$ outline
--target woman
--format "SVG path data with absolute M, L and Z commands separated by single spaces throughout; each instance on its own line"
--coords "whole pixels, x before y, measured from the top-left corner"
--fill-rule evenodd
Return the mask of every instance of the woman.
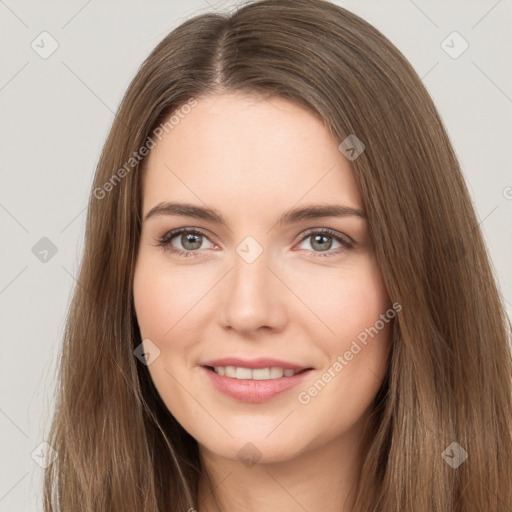
M 457 161 L 436 109 L 416 73 L 396 48 L 374 28 L 346 10 L 321 0 L 265 0 L 248 4 L 229 16 L 209 14 L 195 17 L 174 30 L 151 53 L 128 88 L 100 158 L 89 205 L 84 255 L 64 340 L 58 400 L 49 442 L 60 455 L 46 472 L 45 510 L 213 511 L 217 510 L 456 511 L 506 510 L 512 506 L 512 372 L 509 329 L 471 202 Z

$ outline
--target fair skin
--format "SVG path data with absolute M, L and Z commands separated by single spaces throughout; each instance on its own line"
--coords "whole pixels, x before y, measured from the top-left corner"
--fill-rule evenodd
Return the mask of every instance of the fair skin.
M 367 220 L 357 214 L 296 219 L 292 223 L 277 224 L 277 219 L 288 209 L 316 205 L 339 205 L 364 211 L 361 196 L 350 161 L 338 150 L 338 143 L 319 118 L 305 109 L 281 98 L 265 99 L 237 93 L 198 98 L 198 103 L 149 153 L 143 184 L 142 231 L 134 279 L 135 309 L 143 341 L 149 339 L 161 352 L 147 368 L 164 403 L 183 427 L 198 441 L 203 468 L 211 475 L 222 510 L 269 511 L 349 511 L 353 500 L 348 491 L 354 486 L 365 452 L 362 440 L 372 403 L 385 375 L 392 323 L 387 323 L 330 381 L 305 404 L 298 399 L 299 393 L 306 391 L 346 353 L 362 331 L 372 326 L 391 306 L 377 263 Z M 229 356 L 247 359 L 271 357 L 313 368 L 299 385 L 261 403 L 248 403 L 223 394 L 212 385 L 201 362 Z M 226 226 L 204 219 L 177 215 L 155 214 L 146 219 L 147 212 L 163 202 L 184 203 L 216 209 L 226 221 Z M 264 251 L 250 264 L 235 249 L 250 235 Z M 157 243 L 166 233 L 179 228 L 196 228 L 202 232 L 191 239 L 181 233 L 167 242 L 168 247 L 188 254 L 173 254 Z M 201 512 L 217 511 L 203 476 L 195 509 Z M 250 466 L 236 454 L 249 442 L 256 447 L 259 459 Z M 328 228 L 343 240 L 320 232 Z

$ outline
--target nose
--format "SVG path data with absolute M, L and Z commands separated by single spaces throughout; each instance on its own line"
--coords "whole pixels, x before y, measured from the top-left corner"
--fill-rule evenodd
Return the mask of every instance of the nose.
M 251 335 L 260 329 L 265 330 L 280 331 L 285 327 L 288 317 L 286 302 L 290 297 L 285 286 L 275 275 L 275 271 L 271 270 L 271 263 L 267 260 L 265 251 L 255 261 L 249 263 L 239 256 L 235 255 L 233 267 L 226 277 L 226 282 L 222 288 L 223 295 L 220 299 L 219 310 L 220 320 L 224 328 L 229 328 L 246 335 Z

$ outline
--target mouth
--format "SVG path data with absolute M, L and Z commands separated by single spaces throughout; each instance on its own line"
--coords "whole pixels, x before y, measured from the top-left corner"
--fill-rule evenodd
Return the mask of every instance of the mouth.
M 201 368 L 214 389 L 236 401 L 256 404 L 265 402 L 275 398 L 298 385 L 313 372 L 313 368 L 294 369 L 278 367 L 248 368 L 244 367 L 203 365 Z
M 272 380 L 284 378 L 289 378 L 307 371 L 312 370 L 312 368 L 294 369 L 275 366 L 270 367 L 256 368 L 239 367 L 230 365 L 226 366 L 212 366 L 204 365 L 205 368 L 219 375 L 238 380 L 257 380 L 261 381 L 268 380 Z

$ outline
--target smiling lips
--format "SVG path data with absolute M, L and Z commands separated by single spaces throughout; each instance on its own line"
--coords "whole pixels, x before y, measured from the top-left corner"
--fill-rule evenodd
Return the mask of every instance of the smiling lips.
M 285 361 L 272 358 L 260 358 L 249 360 L 233 357 L 229 357 L 209 361 L 202 363 L 202 366 L 211 366 L 209 367 L 221 366 L 225 367 L 230 366 L 240 367 L 252 369 L 260 369 L 270 367 L 279 367 L 285 369 L 301 370 L 311 368 L 307 366 L 303 366 Z
M 270 358 L 262 358 L 254 360 L 244 360 L 236 358 L 226 358 L 208 361 L 202 365 L 215 388 L 225 394 L 238 400 L 251 403 L 260 403 L 270 399 L 298 384 L 313 368 Z

